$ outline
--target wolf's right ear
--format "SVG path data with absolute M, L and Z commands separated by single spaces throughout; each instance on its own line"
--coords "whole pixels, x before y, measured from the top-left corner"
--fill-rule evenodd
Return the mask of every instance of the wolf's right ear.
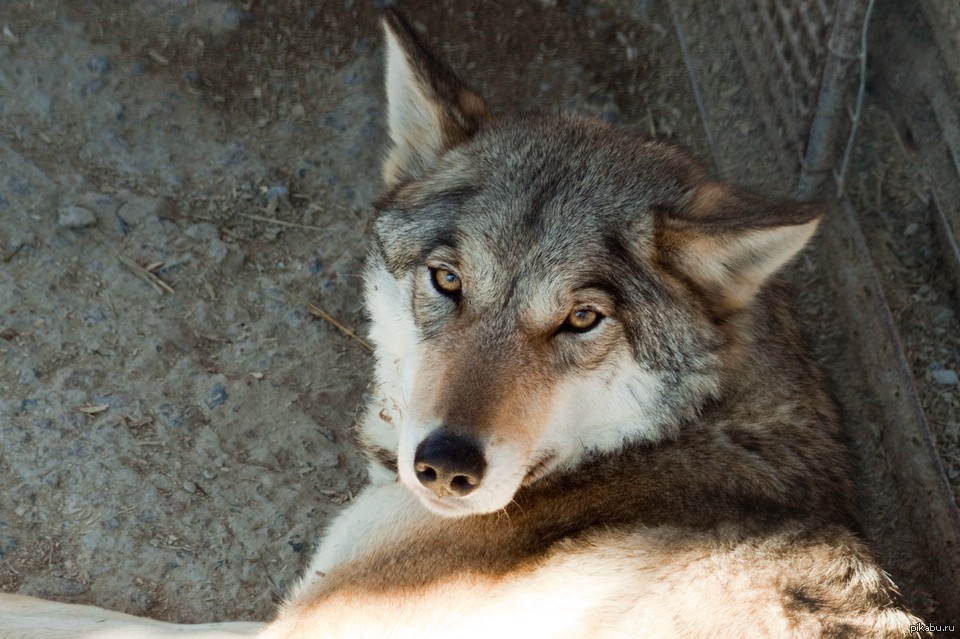
M 735 311 L 748 305 L 767 279 L 802 249 L 815 232 L 824 212 L 820 207 L 813 205 L 781 202 L 763 197 L 708 178 L 695 187 L 685 205 L 671 210 L 660 218 L 657 231 L 658 259 L 697 286 L 724 312 Z
M 394 8 L 385 9 L 383 21 L 386 39 L 386 89 L 388 105 L 388 125 L 392 146 L 383 167 L 384 183 L 389 188 L 409 179 L 416 179 L 432 168 L 445 151 L 469 139 L 484 122 L 492 117 L 486 102 L 475 92 L 464 85 L 454 73 L 436 59 L 422 44 L 413 29 Z

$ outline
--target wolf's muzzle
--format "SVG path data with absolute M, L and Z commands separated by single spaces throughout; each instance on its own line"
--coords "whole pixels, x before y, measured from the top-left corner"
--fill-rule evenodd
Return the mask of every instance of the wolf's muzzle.
M 473 438 L 459 434 L 446 432 L 442 429 L 437 429 L 419 444 L 415 452 L 414 467 L 416 475 L 421 484 L 441 498 L 448 494 L 463 497 L 475 490 L 481 482 L 486 466 L 482 448 Z

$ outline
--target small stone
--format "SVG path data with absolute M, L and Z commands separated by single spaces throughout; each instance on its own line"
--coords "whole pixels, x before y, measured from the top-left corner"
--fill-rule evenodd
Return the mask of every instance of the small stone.
M 903 234 L 907 237 L 914 235 L 919 229 L 919 224 L 913 222 L 906 227 Z
M 185 491 L 189 493 L 193 493 L 193 494 L 197 493 L 197 485 L 193 482 L 189 481 L 185 481 L 182 486 Z
M 4 44 L 13 45 L 19 44 L 19 39 L 13 32 L 8 25 L 4 25 L 2 32 L 2 40 Z
M 230 396 L 222 383 L 217 382 L 212 387 L 205 402 L 208 408 L 212 409 L 225 403 Z
M 201 87 L 203 83 L 203 79 L 201 75 L 198 70 L 192 69 L 188 69 L 183 73 L 182 77 L 190 86 L 195 87 Z
M 219 239 L 215 239 L 211 241 L 207 251 L 208 256 L 216 263 L 219 264 L 223 262 L 229 253 L 229 245 Z
M 954 313 L 952 309 L 946 306 L 939 305 L 933 307 L 931 310 L 933 323 L 937 325 L 947 325 L 954 320 Z
M 340 466 L 340 458 L 337 452 L 328 448 L 325 448 L 314 457 L 315 466 L 322 471 L 327 471 L 335 469 Z
M 17 539 L 8 533 L 0 532 L 0 559 L 12 554 L 17 550 L 18 546 Z
M 31 245 L 35 242 L 35 235 L 31 232 L 27 231 L 17 235 L 10 237 L 5 246 L 0 243 L 0 263 L 9 262 L 24 248 Z M 0 202 L 2 202 L 2 195 L 0 195 Z
M 10 255 L 14 254 L 26 246 L 34 244 L 37 239 L 33 231 L 18 229 L 13 229 L 7 245 L 7 250 Z
M 86 65 L 89 70 L 102 75 L 110 72 L 112 68 L 109 58 L 105 55 L 97 55 L 89 60 Z
M 196 240 L 207 240 L 207 241 L 219 239 L 220 233 L 216 226 L 208 223 L 199 223 L 191 226 L 185 230 L 185 234 L 189 237 Z
M 142 223 L 146 221 L 154 221 L 160 218 L 176 218 L 175 203 L 172 199 L 165 197 L 149 197 L 124 192 L 123 197 L 124 202 L 120 206 L 118 214 L 132 223 Z
M 273 185 L 265 192 L 265 198 L 268 202 L 274 200 L 284 201 L 288 198 L 289 190 L 287 186 L 283 185 Z
M 946 385 L 956 385 L 958 382 L 958 375 L 955 371 L 948 369 L 935 369 L 931 371 L 934 380 L 937 384 Z
M 105 81 L 98 77 L 92 79 L 84 84 L 80 89 L 80 96 L 83 98 L 87 98 L 98 94 L 105 86 Z
M 291 539 L 287 543 L 296 554 L 302 554 L 306 551 L 307 547 L 305 543 Z
M 242 266 L 247 257 L 245 252 L 242 248 L 235 244 L 229 244 L 227 253 L 225 257 L 220 263 L 220 267 L 223 272 L 228 274 L 237 272 Z
M 63 227 L 68 228 L 82 228 L 91 226 L 97 224 L 97 219 L 93 212 L 83 207 L 75 205 L 68 205 L 60 208 L 58 212 L 58 224 Z

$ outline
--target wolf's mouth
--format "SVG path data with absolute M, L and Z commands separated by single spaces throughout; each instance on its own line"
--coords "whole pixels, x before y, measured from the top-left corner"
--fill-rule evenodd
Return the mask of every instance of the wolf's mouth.
M 533 463 L 529 466 L 522 482 L 523 487 L 529 485 L 540 479 L 548 473 L 553 461 L 559 457 L 557 451 L 548 450 L 538 455 Z

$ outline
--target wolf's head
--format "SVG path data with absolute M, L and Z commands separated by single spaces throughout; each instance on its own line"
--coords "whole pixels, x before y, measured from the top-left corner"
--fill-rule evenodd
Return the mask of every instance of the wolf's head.
M 368 266 L 366 294 L 377 358 L 377 391 L 364 427 L 368 445 L 395 453 L 400 479 L 431 510 L 451 517 L 490 512 L 506 507 L 520 486 L 574 465 L 587 454 L 614 450 L 631 441 L 655 442 L 671 436 L 722 390 L 725 367 L 737 338 L 737 319 L 750 310 L 757 291 L 814 233 L 818 219 L 816 209 L 770 201 L 716 181 L 684 152 L 662 143 L 624 133 L 600 121 L 567 115 L 495 117 L 484 100 L 435 59 L 397 13 L 388 10 L 386 14 L 388 120 L 392 144 L 383 169 L 387 192 L 380 200 L 375 245 Z

